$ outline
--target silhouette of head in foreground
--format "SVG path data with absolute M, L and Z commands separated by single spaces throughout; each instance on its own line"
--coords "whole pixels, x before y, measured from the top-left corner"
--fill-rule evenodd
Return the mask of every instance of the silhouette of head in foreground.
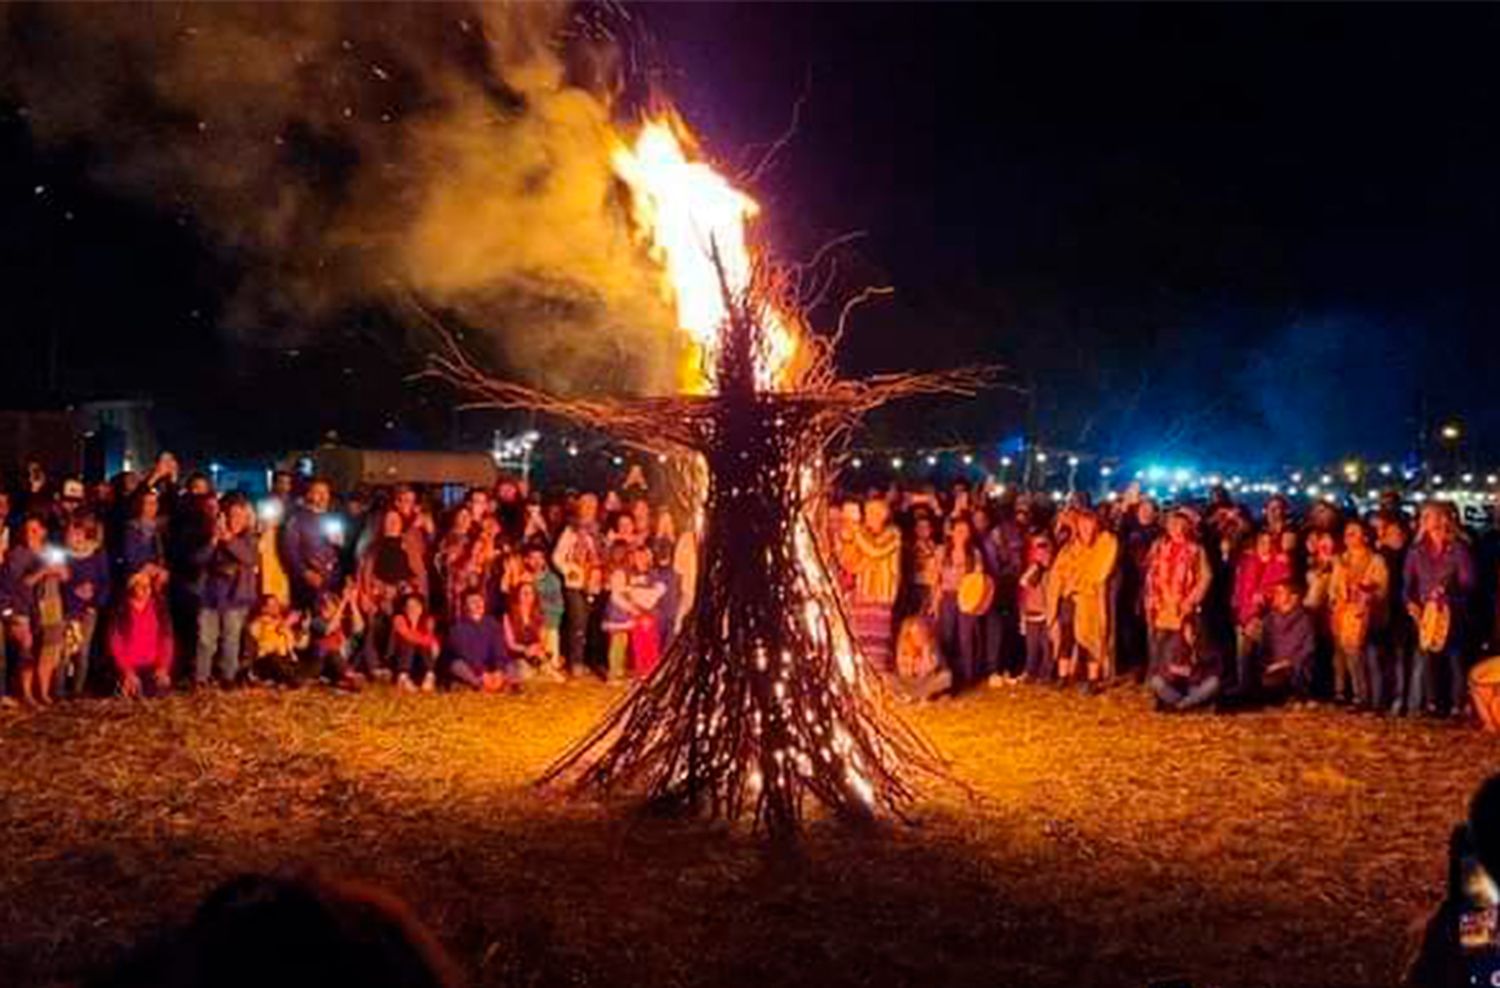
M 208 896 L 186 928 L 143 947 L 95 985 L 99 988 L 306 988 L 357 984 L 363 988 L 453 988 L 460 983 L 451 960 L 405 904 L 390 894 L 365 885 L 313 875 L 283 876 L 245 875 L 227 881 Z

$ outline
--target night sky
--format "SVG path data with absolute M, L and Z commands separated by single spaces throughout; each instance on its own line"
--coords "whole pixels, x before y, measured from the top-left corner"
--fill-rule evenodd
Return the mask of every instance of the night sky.
M 655 39 L 668 91 L 720 161 L 745 165 L 785 127 L 800 93 L 804 100 L 796 135 L 757 187 L 772 244 L 794 258 L 849 230 L 866 234 L 843 258 L 847 284 L 891 283 L 898 299 L 855 320 L 844 361 L 850 371 L 1000 360 L 1031 390 L 1035 429 L 1043 442 L 1119 456 L 1246 464 L 1406 454 L 1424 424 L 1461 416 L 1478 448 L 1500 454 L 1500 406 L 1492 400 L 1500 206 L 1500 109 L 1492 55 L 1500 43 L 1500 10 L 1486 6 L 1035 6 L 936 4 L 677 4 L 634 8 Z M 309 442 L 327 428 L 374 442 L 394 417 L 406 442 L 443 432 L 443 404 L 400 383 L 413 356 L 393 318 L 366 308 L 313 328 L 294 354 L 217 326 L 236 275 L 234 257 L 208 250 L 177 210 L 116 196 L 93 182 L 88 148 L 38 150 L 15 105 L 0 114 L 0 257 L 7 357 L 0 365 L 0 406 L 39 406 L 88 396 L 150 395 L 185 440 L 251 450 Z M 933 440 L 1001 441 L 1025 428 L 1026 402 L 1008 396 L 944 417 Z

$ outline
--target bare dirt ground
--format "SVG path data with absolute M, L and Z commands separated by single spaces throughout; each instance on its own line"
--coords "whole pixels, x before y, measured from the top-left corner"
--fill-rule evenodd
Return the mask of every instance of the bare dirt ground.
M 528 783 L 615 695 L 600 685 L 537 687 L 521 696 L 400 696 L 382 689 L 353 697 L 313 691 L 176 697 L 157 702 L 92 701 L 37 714 L 0 714 L 0 986 L 69 984 L 117 958 L 142 936 L 185 918 L 210 888 L 238 872 L 314 865 L 386 886 L 411 902 L 477 985 L 724 986 L 1143 986 L 1151 977 L 1186 976 L 1196 985 L 1368 986 L 1394 983 L 1424 914 L 1441 896 L 1447 833 L 1477 781 L 1500 766 L 1500 738 L 1440 724 L 1395 722 L 1327 710 L 1163 718 L 1132 688 L 1093 698 L 1018 686 L 921 708 L 914 714 L 974 792 L 939 791 L 920 807 L 920 824 L 869 835 L 815 823 L 799 867 L 771 866 L 752 837 L 709 825 L 640 818 L 625 807 L 564 800 L 535 792 Z

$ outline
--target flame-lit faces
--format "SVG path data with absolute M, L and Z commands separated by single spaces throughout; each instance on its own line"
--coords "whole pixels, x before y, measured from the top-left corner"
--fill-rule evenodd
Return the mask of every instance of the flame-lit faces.
M 675 305 L 678 324 L 690 339 L 689 360 L 682 374 L 681 388 L 690 394 L 715 392 L 715 357 L 731 304 L 751 306 L 761 331 L 755 356 L 755 384 L 762 391 L 783 388 L 798 345 L 792 319 L 762 301 L 749 299 L 756 267 L 745 227 L 759 212 L 758 204 L 703 161 L 690 160 L 676 132 L 682 125 L 672 118 L 647 121 L 632 147 L 620 146 L 612 156 L 616 173 L 630 189 L 632 218 L 657 260 L 665 267 L 664 291 Z

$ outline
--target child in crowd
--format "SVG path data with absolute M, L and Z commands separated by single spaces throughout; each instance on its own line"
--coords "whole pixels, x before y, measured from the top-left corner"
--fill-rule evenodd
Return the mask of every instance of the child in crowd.
M 410 593 L 403 598 L 392 623 L 391 640 L 392 659 L 397 675 L 397 688 L 406 692 L 415 692 L 417 688 L 412 677 L 418 660 L 422 662 L 423 670 L 420 689 L 424 692 L 434 692 L 436 688 L 436 663 L 442 646 L 435 632 L 433 620 L 419 594 Z
M 1018 593 L 1022 635 L 1025 641 L 1026 661 L 1023 679 L 1036 682 L 1050 681 L 1054 675 L 1051 651 L 1051 639 L 1048 625 L 1049 603 L 1047 595 L 1048 584 L 1047 575 L 1052 564 L 1053 548 L 1050 536 L 1039 534 L 1029 539 L 1025 550 L 1024 569 L 1019 580 Z
M 1270 601 L 1271 605 L 1264 621 L 1263 652 L 1266 662 L 1261 676 L 1263 689 L 1267 695 L 1290 692 L 1297 701 L 1304 701 L 1310 696 L 1316 643 L 1316 635 L 1311 614 L 1303 603 L 1303 597 L 1290 578 L 1283 578 L 1272 587 Z
M 649 676 L 659 662 L 661 647 L 659 607 L 666 593 L 666 586 L 653 565 L 653 551 L 646 542 L 637 542 L 630 550 L 627 583 L 628 601 L 633 612 L 629 632 L 629 640 L 632 675 L 639 680 Z
M 931 619 L 921 613 L 904 619 L 897 637 L 895 662 L 896 676 L 893 685 L 898 696 L 912 702 L 927 700 L 946 692 L 952 687 L 951 673 L 940 663 Z
M 619 544 L 613 552 L 614 564 L 611 569 L 609 598 L 603 628 L 609 635 L 609 680 L 622 681 L 629 670 L 637 678 L 644 678 L 653 670 L 659 658 L 660 648 L 656 610 L 665 592 L 663 584 L 653 571 L 651 549 L 646 543 Z
M 527 546 L 524 557 L 527 579 L 535 589 L 541 620 L 540 636 L 543 652 L 552 659 L 554 667 L 552 674 L 555 678 L 562 678 L 560 674 L 563 663 L 560 632 L 564 616 L 565 604 L 562 580 L 548 564 L 546 547 L 544 543 L 534 542 Z
M 446 647 L 449 658 L 449 673 L 454 681 L 474 689 L 489 692 L 516 685 L 499 622 L 487 613 L 487 604 L 483 590 L 473 588 L 464 593 L 460 602 L 461 614 L 449 629 Z
M 310 644 L 303 668 L 304 678 L 324 677 L 340 688 L 356 692 L 363 686 L 363 677 L 350 666 L 355 644 L 364 631 L 364 620 L 354 600 L 357 591 L 351 582 L 342 593 L 324 592 L 318 598 L 317 607 L 310 625 Z
M 257 612 L 250 622 L 246 632 L 250 642 L 250 659 L 251 681 L 263 680 L 290 687 L 300 685 L 297 650 L 307 645 L 306 629 L 302 625 L 302 615 L 287 608 L 278 597 L 267 593 L 261 597 Z
M 171 689 L 170 673 L 173 654 L 173 642 L 170 623 L 163 598 L 154 589 L 152 577 L 148 572 L 138 571 L 129 578 L 125 600 L 115 612 L 109 624 L 108 645 L 118 678 L 120 694 L 126 697 L 140 697 L 148 687 L 156 694 L 164 694 Z

